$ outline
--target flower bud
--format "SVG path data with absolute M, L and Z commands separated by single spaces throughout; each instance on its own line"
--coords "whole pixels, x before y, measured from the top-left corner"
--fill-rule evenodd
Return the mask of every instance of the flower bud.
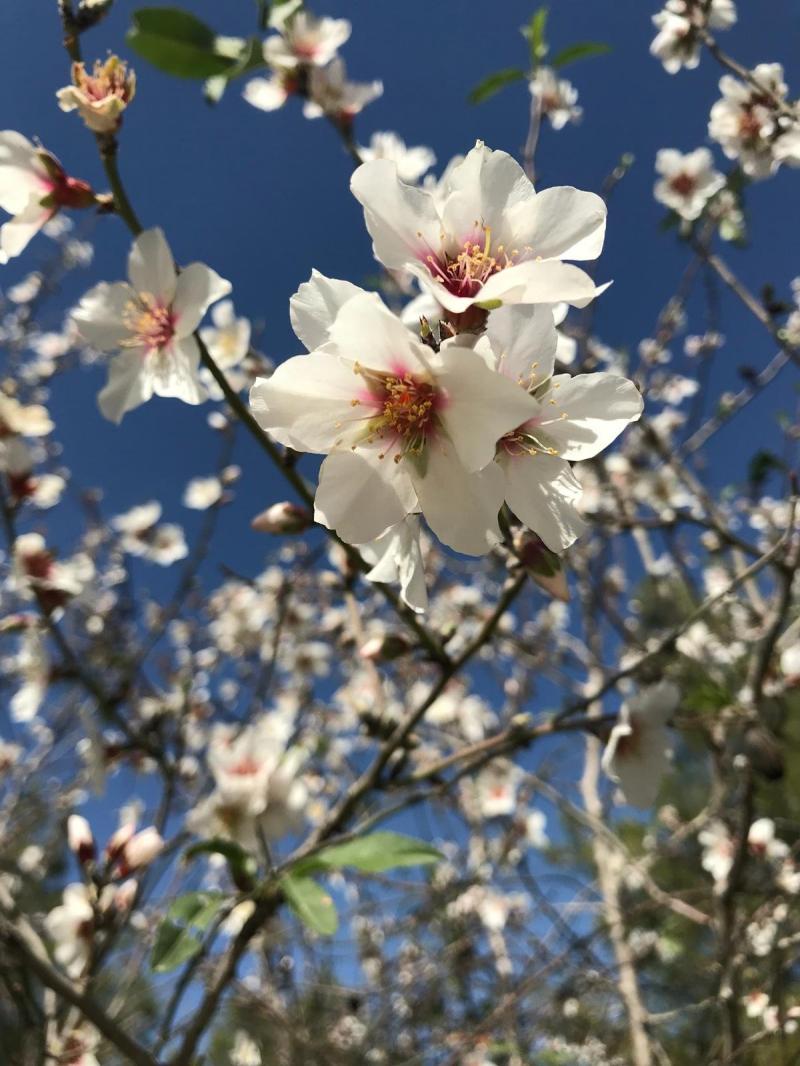
M 69 848 L 76 856 L 79 862 L 83 865 L 94 861 L 96 854 L 96 849 L 90 825 L 84 817 L 77 815 L 70 815 L 67 821 L 67 835 Z
M 122 850 L 134 835 L 135 829 L 135 822 L 130 821 L 123 824 L 108 840 L 105 851 L 106 858 L 109 863 L 115 862 L 120 856 Z
M 156 828 L 151 826 L 135 834 L 123 847 L 120 862 L 120 871 L 123 876 L 135 870 L 140 869 L 150 864 L 163 850 L 164 842 Z
M 113 134 L 119 127 L 123 112 L 134 97 L 136 84 L 135 73 L 127 70 L 126 63 L 112 54 L 105 62 L 96 61 L 92 73 L 87 73 L 84 63 L 77 62 L 72 65 L 72 76 L 73 84 L 58 91 L 57 96 L 59 105 L 64 112 L 77 110 L 88 128 L 97 134 Z
M 295 534 L 304 532 L 312 525 L 313 519 L 311 513 L 303 507 L 287 501 L 273 505 L 252 519 L 251 528 L 259 532 L 275 534 Z
M 536 534 L 525 531 L 518 534 L 514 540 L 514 547 L 519 561 L 536 583 L 553 597 L 564 602 L 569 601 L 569 591 L 561 560 L 558 555 L 548 549 Z

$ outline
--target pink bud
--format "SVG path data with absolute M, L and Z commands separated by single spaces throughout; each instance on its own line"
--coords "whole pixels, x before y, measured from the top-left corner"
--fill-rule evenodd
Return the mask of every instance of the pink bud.
M 70 849 L 77 857 L 79 862 L 83 864 L 94 861 L 96 854 L 96 849 L 90 825 L 84 817 L 77 815 L 70 815 L 67 821 L 67 829 L 68 845 Z
M 275 534 L 294 534 L 303 532 L 311 526 L 313 520 L 310 512 L 305 508 L 287 501 L 275 504 L 253 518 L 251 522 L 251 528 L 259 532 Z
M 130 909 L 134 902 L 138 888 L 137 882 L 132 879 L 127 879 L 118 886 L 114 900 L 114 907 L 121 913 L 127 912 Z
M 107 843 L 105 851 L 107 862 L 112 863 L 118 859 L 122 850 L 134 835 L 135 829 L 135 822 L 127 822 L 120 827 L 112 836 Z
M 140 869 L 150 864 L 160 853 L 165 845 L 163 839 L 155 827 L 148 827 L 134 835 L 125 845 L 122 851 L 120 863 L 120 874 L 123 876 L 135 870 Z

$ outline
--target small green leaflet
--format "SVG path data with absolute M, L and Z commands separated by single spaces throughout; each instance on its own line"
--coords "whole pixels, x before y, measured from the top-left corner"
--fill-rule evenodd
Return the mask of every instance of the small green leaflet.
M 527 25 L 521 28 L 521 32 L 528 41 L 530 49 L 531 59 L 535 68 L 540 62 L 546 56 L 548 49 L 544 36 L 548 13 L 548 8 L 544 6 L 536 11 Z
M 133 15 L 132 25 L 127 34 L 127 42 L 136 53 L 164 72 L 178 77 L 206 79 L 222 75 L 235 76 L 252 55 L 252 42 L 240 38 L 220 37 L 208 26 L 189 12 L 170 7 L 156 8 L 151 7 L 137 10 Z
M 551 65 L 557 69 L 582 59 L 589 58 L 611 52 L 610 46 L 602 42 L 585 41 L 576 43 L 563 49 L 552 58 Z
M 307 860 L 299 863 L 295 869 L 300 874 L 322 870 L 351 867 L 367 873 L 379 873 L 393 868 L 432 864 L 442 860 L 442 854 L 426 842 L 389 831 L 383 831 L 367 835 L 345 843 L 325 848 Z
M 279 884 L 291 909 L 302 922 L 321 935 L 333 935 L 338 927 L 338 917 L 334 902 L 328 893 L 311 878 L 295 874 L 287 874 L 280 878 Z
M 469 94 L 468 98 L 471 103 L 475 104 L 480 103 L 490 98 L 506 86 L 526 78 L 525 72 L 520 68 L 506 68 L 489 75 L 480 82 Z
M 159 926 L 151 958 L 152 969 L 157 973 L 166 973 L 175 969 L 194 956 L 201 948 L 201 943 L 191 928 L 203 931 L 208 927 L 226 901 L 226 897 L 222 893 L 192 892 L 176 898 L 168 909 L 167 916 Z
M 254 887 L 257 868 L 254 859 L 238 844 L 232 841 L 221 838 L 213 838 L 206 841 L 202 841 L 188 848 L 184 855 L 184 859 L 188 861 L 202 854 L 220 854 L 227 860 L 230 872 L 235 885 L 242 891 L 249 891 Z

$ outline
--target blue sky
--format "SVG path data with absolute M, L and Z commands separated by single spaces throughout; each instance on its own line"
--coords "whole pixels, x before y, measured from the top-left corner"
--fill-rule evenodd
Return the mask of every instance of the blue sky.
M 180 262 L 202 259 L 232 281 L 238 311 L 265 323 L 260 347 L 277 361 L 299 350 L 288 323 L 288 298 L 313 268 L 358 282 L 374 270 L 359 206 L 347 191 L 350 164 L 328 124 L 304 120 L 297 105 L 269 115 L 245 105 L 237 84 L 214 110 L 203 102 L 198 83 L 171 79 L 138 60 L 139 88 L 122 130 L 120 162 L 130 194 L 144 225 L 162 224 Z M 547 33 L 556 49 L 583 38 L 609 42 L 613 53 L 575 65 L 568 73 L 580 91 L 585 121 L 558 133 L 545 128 L 538 153 L 539 186 L 563 183 L 596 190 L 623 152 L 633 152 L 637 163 L 614 197 L 598 278 L 616 281 L 596 311 L 597 331 L 608 343 L 633 348 L 652 331 L 663 301 L 673 292 L 689 254 L 673 235 L 657 231 L 663 211 L 652 199 L 654 156 L 662 145 L 689 150 L 705 142 L 708 111 L 717 96 L 718 67 L 706 57 L 697 71 L 670 76 L 647 53 L 656 3 L 640 0 L 555 0 Z M 409 143 L 433 146 L 441 165 L 480 138 L 490 145 L 518 153 L 526 132 L 528 96 L 522 84 L 475 108 L 466 102 L 467 92 L 483 75 L 500 67 L 525 63 L 526 46 L 517 29 L 531 16 L 532 4 L 516 0 L 490 5 L 451 0 L 407 0 L 402 5 L 334 0 L 316 11 L 352 19 L 353 35 L 343 51 L 353 78 L 385 80 L 385 95 L 361 115 L 356 130 L 363 141 L 376 129 L 396 129 Z M 120 429 L 102 420 L 95 406 L 102 373 L 75 373 L 57 381 L 51 404 L 77 486 L 103 485 L 109 514 L 156 495 L 164 501 L 168 518 L 182 520 L 190 531 L 199 517 L 179 506 L 180 494 L 189 477 L 213 471 L 218 441 L 205 425 L 205 410 L 157 400 L 127 416 Z M 0 7 L 0 126 L 40 137 L 72 173 L 105 188 L 93 140 L 75 115 L 62 115 L 53 93 L 69 79 L 54 3 L 17 3 Z M 782 290 L 798 272 L 796 172 L 786 171 L 748 191 L 754 245 L 745 252 L 724 252 L 752 289 L 772 280 Z M 800 10 L 792 0 L 771 0 L 765 5 L 740 4 L 740 24 L 721 41 L 743 64 L 781 60 L 793 90 L 800 90 Z M 248 529 L 248 517 L 286 492 L 249 441 L 240 441 L 236 458 L 245 470 L 237 502 L 223 514 L 221 553 L 254 570 L 264 555 L 264 541 Z M 718 484 L 741 478 L 748 456 L 771 437 L 777 391 L 790 403 L 792 393 L 776 389 L 719 438 L 712 453 L 712 479 Z M 757 325 L 725 297 L 720 328 L 731 338 L 709 383 L 709 406 L 720 389 L 736 386 L 739 364 L 764 365 L 772 351 Z M 49 326 L 56 326 L 67 303 L 96 281 L 122 278 L 129 239 L 120 220 L 103 217 L 92 228 L 98 254 L 91 269 L 71 279 L 65 296 L 48 308 Z M 255 29 L 253 0 L 184 0 L 184 5 L 221 33 L 246 35 Z M 118 0 L 109 18 L 82 39 L 87 60 L 113 49 L 128 56 L 123 36 L 137 4 Z M 1 288 L 41 262 L 48 243 L 41 237 L 21 261 L 3 269 Z M 689 331 L 703 331 L 702 304 Z

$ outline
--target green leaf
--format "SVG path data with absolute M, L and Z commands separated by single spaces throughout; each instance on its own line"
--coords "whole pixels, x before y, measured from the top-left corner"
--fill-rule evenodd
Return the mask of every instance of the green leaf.
M 288 874 L 280 878 L 279 884 L 291 909 L 302 922 L 321 935 L 333 935 L 338 927 L 338 917 L 334 903 L 329 894 L 314 881 L 307 877 L 294 874 Z
M 222 838 L 213 838 L 206 841 L 202 841 L 188 848 L 184 855 L 184 859 L 188 861 L 202 854 L 220 854 L 227 860 L 230 872 L 235 885 L 242 891 L 250 891 L 254 886 L 254 881 L 257 870 L 256 862 L 238 843 Z
M 187 926 L 192 926 L 200 930 L 206 929 L 226 900 L 226 896 L 221 893 L 199 892 L 190 892 L 174 900 L 167 912 L 168 918 Z
M 316 870 L 350 867 L 363 871 L 375 873 L 394 868 L 436 863 L 442 859 L 441 853 L 426 842 L 389 831 L 381 831 L 361 837 L 355 840 L 323 849 L 304 863 L 300 863 L 295 869 L 302 874 Z
M 204 79 L 225 73 L 237 64 L 244 41 L 236 49 L 232 43 L 240 39 L 218 38 L 211 28 L 191 14 L 177 8 L 143 8 L 133 13 L 133 22 L 126 39 L 134 51 L 162 71 L 179 77 Z
M 611 49 L 608 44 L 601 42 L 584 41 L 576 43 L 561 50 L 556 56 L 551 59 L 551 65 L 557 69 L 582 59 L 609 53 Z
M 159 927 L 152 953 L 151 962 L 153 970 L 158 973 L 164 973 L 172 971 L 194 956 L 202 948 L 199 940 L 187 930 L 165 918 Z
M 549 8 L 542 6 L 536 11 L 527 25 L 521 28 L 522 35 L 528 40 L 532 62 L 535 68 L 546 55 L 548 48 L 544 37 Z
M 263 54 L 262 42 L 256 36 L 246 41 L 238 40 L 239 48 L 238 58 L 230 68 L 224 73 L 207 79 L 203 88 L 205 99 L 212 104 L 218 103 L 225 91 L 229 82 L 235 78 L 266 66 Z
M 468 100 L 474 104 L 480 103 L 494 95 L 507 85 L 525 79 L 527 74 L 520 68 L 506 68 L 489 75 L 485 78 L 469 93 Z

